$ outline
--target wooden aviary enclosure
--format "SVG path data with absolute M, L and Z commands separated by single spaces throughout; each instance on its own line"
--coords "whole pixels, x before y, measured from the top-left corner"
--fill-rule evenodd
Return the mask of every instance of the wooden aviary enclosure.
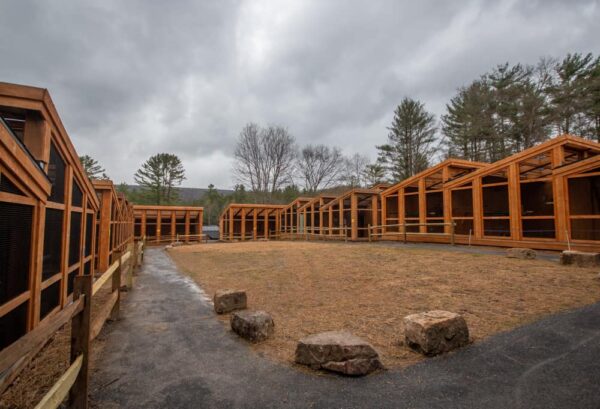
M 71 390 L 71 407 L 87 408 L 87 384 L 90 341 L 102 326 L 108 315 L 114 316 L 118 312 L 121 270 L 122 264 L 129 259 L 137 260 L 142 249 L 132 243 L 132 213 L 129 204 L 115 196 L 111 181 L 100 183 L 95 187 L 86 175 L 47 90 L 0 82 L 0 394 L 4 391 L 61 326 L 72 321 L 71 366 L 40 404 L 44 407 L 60 402 Z M 109 301 L 94 323 L 90 323 L 90 312 L 93 296 L 107 280 L 112 280 L 112 293 Z M 128 263 L 130 276 L 134 263 Z M 109 267 L 111 250 L 114 262 Z M 103 213 L 101 206 L 112 210 Z M 105 239 L 107 246 L 99 244 Z
M 311 200 L 311 198 L 305 197 L 299 197 L 279 211 L 280 227 L 280 233 L 286 234 L 287 233 L 293 234 L 298 233 L 298 210 L 305 204 Z
M 267 239 L 273 237 L 277 237 L 280 230 L 280 216 L 279 212 L 287 206 L 281 205 L 247 204 L 229 204 L 222 212 L 219 218 L 220 241 L 248 240 Z
M 339 236 L 355 241 L 368 239 L 368 229 L 370 225 L 376 225 L 379 218 L 380 209 L 379 198 L 381 187 L 371 189 L 357 188 L 350 190 L 330 201 L 319 209 L 321 215 L 321 219 L 326 227 L 322 234 L 334 237 Z
M 298 209 L 297 216 L 298 233 L 306 235 L 317 235 L 324 234 L 325 230 L 329 228 L 328 220 L 324 220 L 321 208 L 336 198 L 336 196 L 334 195 L 323 194 L 311 199 Z
M 6 347 L 65 307 L 72 298 L 74 277 L 92 273 L 95 254 L 96 223 L 99 201 L 94 188 L 81 167 L 78 157 L 47 91 L 43 89 L 4 83 L 0 83 L 0 280 L 0 349 Z
M 100 210 L 98 220 L 99 227 L 98 228 L 97 246 L 96 269 L 100 271 L 105 271 L 113 259 L 112 255 L 116 251 L 123 252 L 129 244 L 133 242 L 134 217 L 133 206 L 128 202 L 123 194 L 116 191 L 113 181 L 107 180 L 93 180 L 93 185 L 98 194 L 100 201 Z
M 179 241 L 186 242 L 200 242 L 203 238 L 203 208 L 190 206 L 169 206 L 147 205 L 134 205 L 133 208 L 135 221 L 134 226 L 134 236 L 138 239 L 145 237 L 147 244 L 155 244 Z
M 563 250 L 567 248 L 598 251 L 600 243 L 600 144 L 565 134 L 491 164 L 484 164 L 453 160 L 446 161 L 396 185 L 382 193 L 382 200 L 385 206 L 383 224 L 372 229 L 374 236 L 384 239 L 401 240 L 405 230 L 410 241 L 448 242 L 450 230 L 454 230 L 457 243 L 469 244 Z

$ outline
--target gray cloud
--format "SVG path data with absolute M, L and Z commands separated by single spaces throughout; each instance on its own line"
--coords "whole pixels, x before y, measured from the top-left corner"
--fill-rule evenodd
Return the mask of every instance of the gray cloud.
M 48 87 L 78 151 L 96 157 L 116 181 L 131 181 L 134 171 L 150 154 L 170 151 L 182 157 L 188 173 L 187 186 L 231 186 L 231 156 L 238 132 L 246 122 L 285 124 L 301 143 L 323 143 L 339 145 L 348 153 L 360 152 L 376 158 L 374 145 L 384 143 L 393 109 L 404 95 L 420 99 L 439 117 L 454 91 L 502 61 L 534 63 L 542 56 L 561 56 L 571 51 L 600 53 L 600 1 L 468 1 L 458 2 L 418 1 L 231 1 L 201 2 L 189 0 L 157 1 L 40 1 L 10 0 L 0 4 L 0 80 Z

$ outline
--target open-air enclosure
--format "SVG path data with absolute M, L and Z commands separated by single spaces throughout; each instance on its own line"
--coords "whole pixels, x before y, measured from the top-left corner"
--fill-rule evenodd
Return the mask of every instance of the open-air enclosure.
M 600 144 L 570 135 L 563 135 L 491 164 L 457 159 L 449 159 L 391 186 L 379 185 L 369 189 L 355 188 L 336 196 L 320 195 L 313 198 L 298 198 L 288 205 L 268 207 L 250 204 L 231 204 L 220 216 L 221 240 L 245 240 L 268 237 L 263 234 L 253 234 L 252 216 L 256 213 L 269 229 L 262 226 L 260 232 L 269 230 L 269 237 L 275 238 L 338 239 L 357 241 L 378 240 L 443 243 L 559 250 L 574 249 L 593 251 L 600 245 Z

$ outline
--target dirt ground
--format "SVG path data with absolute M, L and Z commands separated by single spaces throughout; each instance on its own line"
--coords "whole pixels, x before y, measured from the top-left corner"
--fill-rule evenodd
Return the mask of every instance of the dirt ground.
M 34 408 L 37 404 L 66 370 L 69 366 L 70 346 L 70 333 L 71 328 L 69 323 L 56 333 L 32 361 L 24 369 L 19 376 L 0 398 L 0 409 L 23 409 Z M 101 307 L 109 298 L 112 284 L 110 279 L 93 298 L 91 318 L 93 322 Z M 90 362 L 91 366 L 90 376 L 93 376 L 95 361 L 104 347 L 103 330 L 93 342 Z M 126 293 L 121 293 L 122 300 Z
M 259 354 L 280 361 L 292 363 L 297 340 L 307 335 L 324 331 L 345 329 L 369 341 L 380 353 L 383 363 L 389 368 L 405 367 L 423 358 L 403 345 L 403 316 L 436 308 L 464 314 L 474 343 L 493 334 L 539 319 L 546 315 L 600 301 L 600 282 L 597 269 L 566 267 L 550 261 L 509 259 L 499 255 L 485 255 L 411 248 L 407 249 L 365 244 L 287 242 L 248 242 L 241 243 L 185 246 L 168 251 L 179 267 L 186 272 L 211 296 L 216 289 L 244 289 L 248 292 L 249 308 L 265 310 L 272 314 L 276 325 L 274 338 L 253 347 Z M 230 316 L 220 316 L 226 325 Z

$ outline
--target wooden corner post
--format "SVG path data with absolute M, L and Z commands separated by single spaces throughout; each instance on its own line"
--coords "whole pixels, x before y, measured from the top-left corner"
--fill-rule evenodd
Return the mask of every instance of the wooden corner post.
M 110 320 L 115 321 L 119 318 L 120 300 L 120 291 L 121 283 L 122 265 L 122 261 L 123 251 L 114 251 L 114 259 L 118 266 L 116 270 L 112 276 L 112 292 L 117 292 L 116 300 L 110 314 Z

